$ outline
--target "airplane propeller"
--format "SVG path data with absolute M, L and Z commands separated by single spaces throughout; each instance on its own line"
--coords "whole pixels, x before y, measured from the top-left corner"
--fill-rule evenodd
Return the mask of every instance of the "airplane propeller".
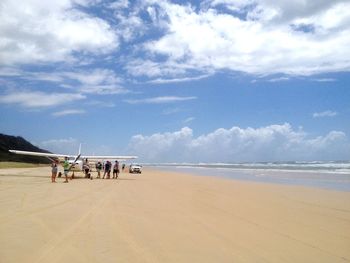
M 70 171 L 72 167 L 76 164 L 76 161 L 80 158 L 81 154 L 78 154 L 76 158 L 74 160 L 71 166 L 69 167 L 68 171 Z

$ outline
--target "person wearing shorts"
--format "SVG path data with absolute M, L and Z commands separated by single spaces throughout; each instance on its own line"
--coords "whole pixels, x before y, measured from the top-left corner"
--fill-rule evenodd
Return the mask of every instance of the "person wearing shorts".
M 119 163 L 116 159 L 113 169 L 113 178 L 117 179 L 118 178 L 119 170 Z
M 63 182 L 68 183 L 68 179 L 69 167 L 68 157 L 65 157 L 65 159 L 63 163 L 64 173 L 65 177 L 65 181 Z
M 105 180 L 105 176 L 107 173 L 107 179 L 111 179 L 110 178 L 111 162 L 107 161 L 106 162 L 104 168 L 103 180 L 104 178 Z
M 100 178 L 100 174 L 102 169 L 102 164 L 99 160 L 97 164 L 96 164 L 97 178 Z
M 55 162 L 53 162 L 51 166 L 52 168 L 52 173 L 51 177 L 52 183 L 56 183 L 55 179 L 56 179 L 57 174 L 58 170 L 57 163 Z

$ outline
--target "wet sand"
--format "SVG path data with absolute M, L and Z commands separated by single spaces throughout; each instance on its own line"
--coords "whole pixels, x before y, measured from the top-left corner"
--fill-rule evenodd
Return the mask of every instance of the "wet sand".
M 214 262 L 350 262 L 350 192 L 342 192 L 303 187 L 240 181 L 204 176 L 199 176 L 146 169 L 140 176 L 122 173 L 119 180 L 83 179 L 76 179 L 64 185 L 62 177 L 55 185 L 50 182 L 50 167 L 36 168 L 0 169 L 0 262 Z

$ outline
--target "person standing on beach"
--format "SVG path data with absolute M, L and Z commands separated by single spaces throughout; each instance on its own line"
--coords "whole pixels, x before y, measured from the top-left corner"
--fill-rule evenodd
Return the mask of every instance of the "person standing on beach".
M 85 174 L 85 178 L 90 178 L 90 166 L 88 160 L 89 159 L 85 159 L 83 166 L 83 169 Z
M 54 161 L 51 165 L 52 169 L 52 173 L 51 177 L 52 183 L 56 183 L 55 179 L 56 179 L 57 174 L 58 170 L 57 163 L 55 162 Z
M 113 178 L 117 179 L 118 178 L 119 170 L 119 163 L 116 159 L 113 169 Z
M 100 178 L 100 174 L 102 169 L 102 164 L 99 160 L 98 162 L 95 167 L 96 167 L 97 174 L 97 178 Z
M 103 179 L 105 179 L 106 172 L 107 174 L 107 179 L 111 178 L 110 177 L 111 163 L 108 161 L 106 161 L 104 168 L 104 170 Z
M 69 166 L 68 157 L 65 157 L 65 159 L 63 163 L 63 164 L 65 179 L 64 183 L 68 183 L 68 178 Z

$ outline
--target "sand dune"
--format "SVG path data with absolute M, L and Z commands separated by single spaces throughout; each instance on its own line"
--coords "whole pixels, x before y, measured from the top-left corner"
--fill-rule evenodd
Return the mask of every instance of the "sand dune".
M 59 183 L 51 184 L 49 176 L 50 168 L 0 169 L 0 262 L 260 262 L 350 262 L 350 193 L 294 186 L 275 185 L 187 175 L 146 169 L 142 175 L 122 174 L 118 180 L 96 180 L 77 179 L 65 184 L 59 179 Z

